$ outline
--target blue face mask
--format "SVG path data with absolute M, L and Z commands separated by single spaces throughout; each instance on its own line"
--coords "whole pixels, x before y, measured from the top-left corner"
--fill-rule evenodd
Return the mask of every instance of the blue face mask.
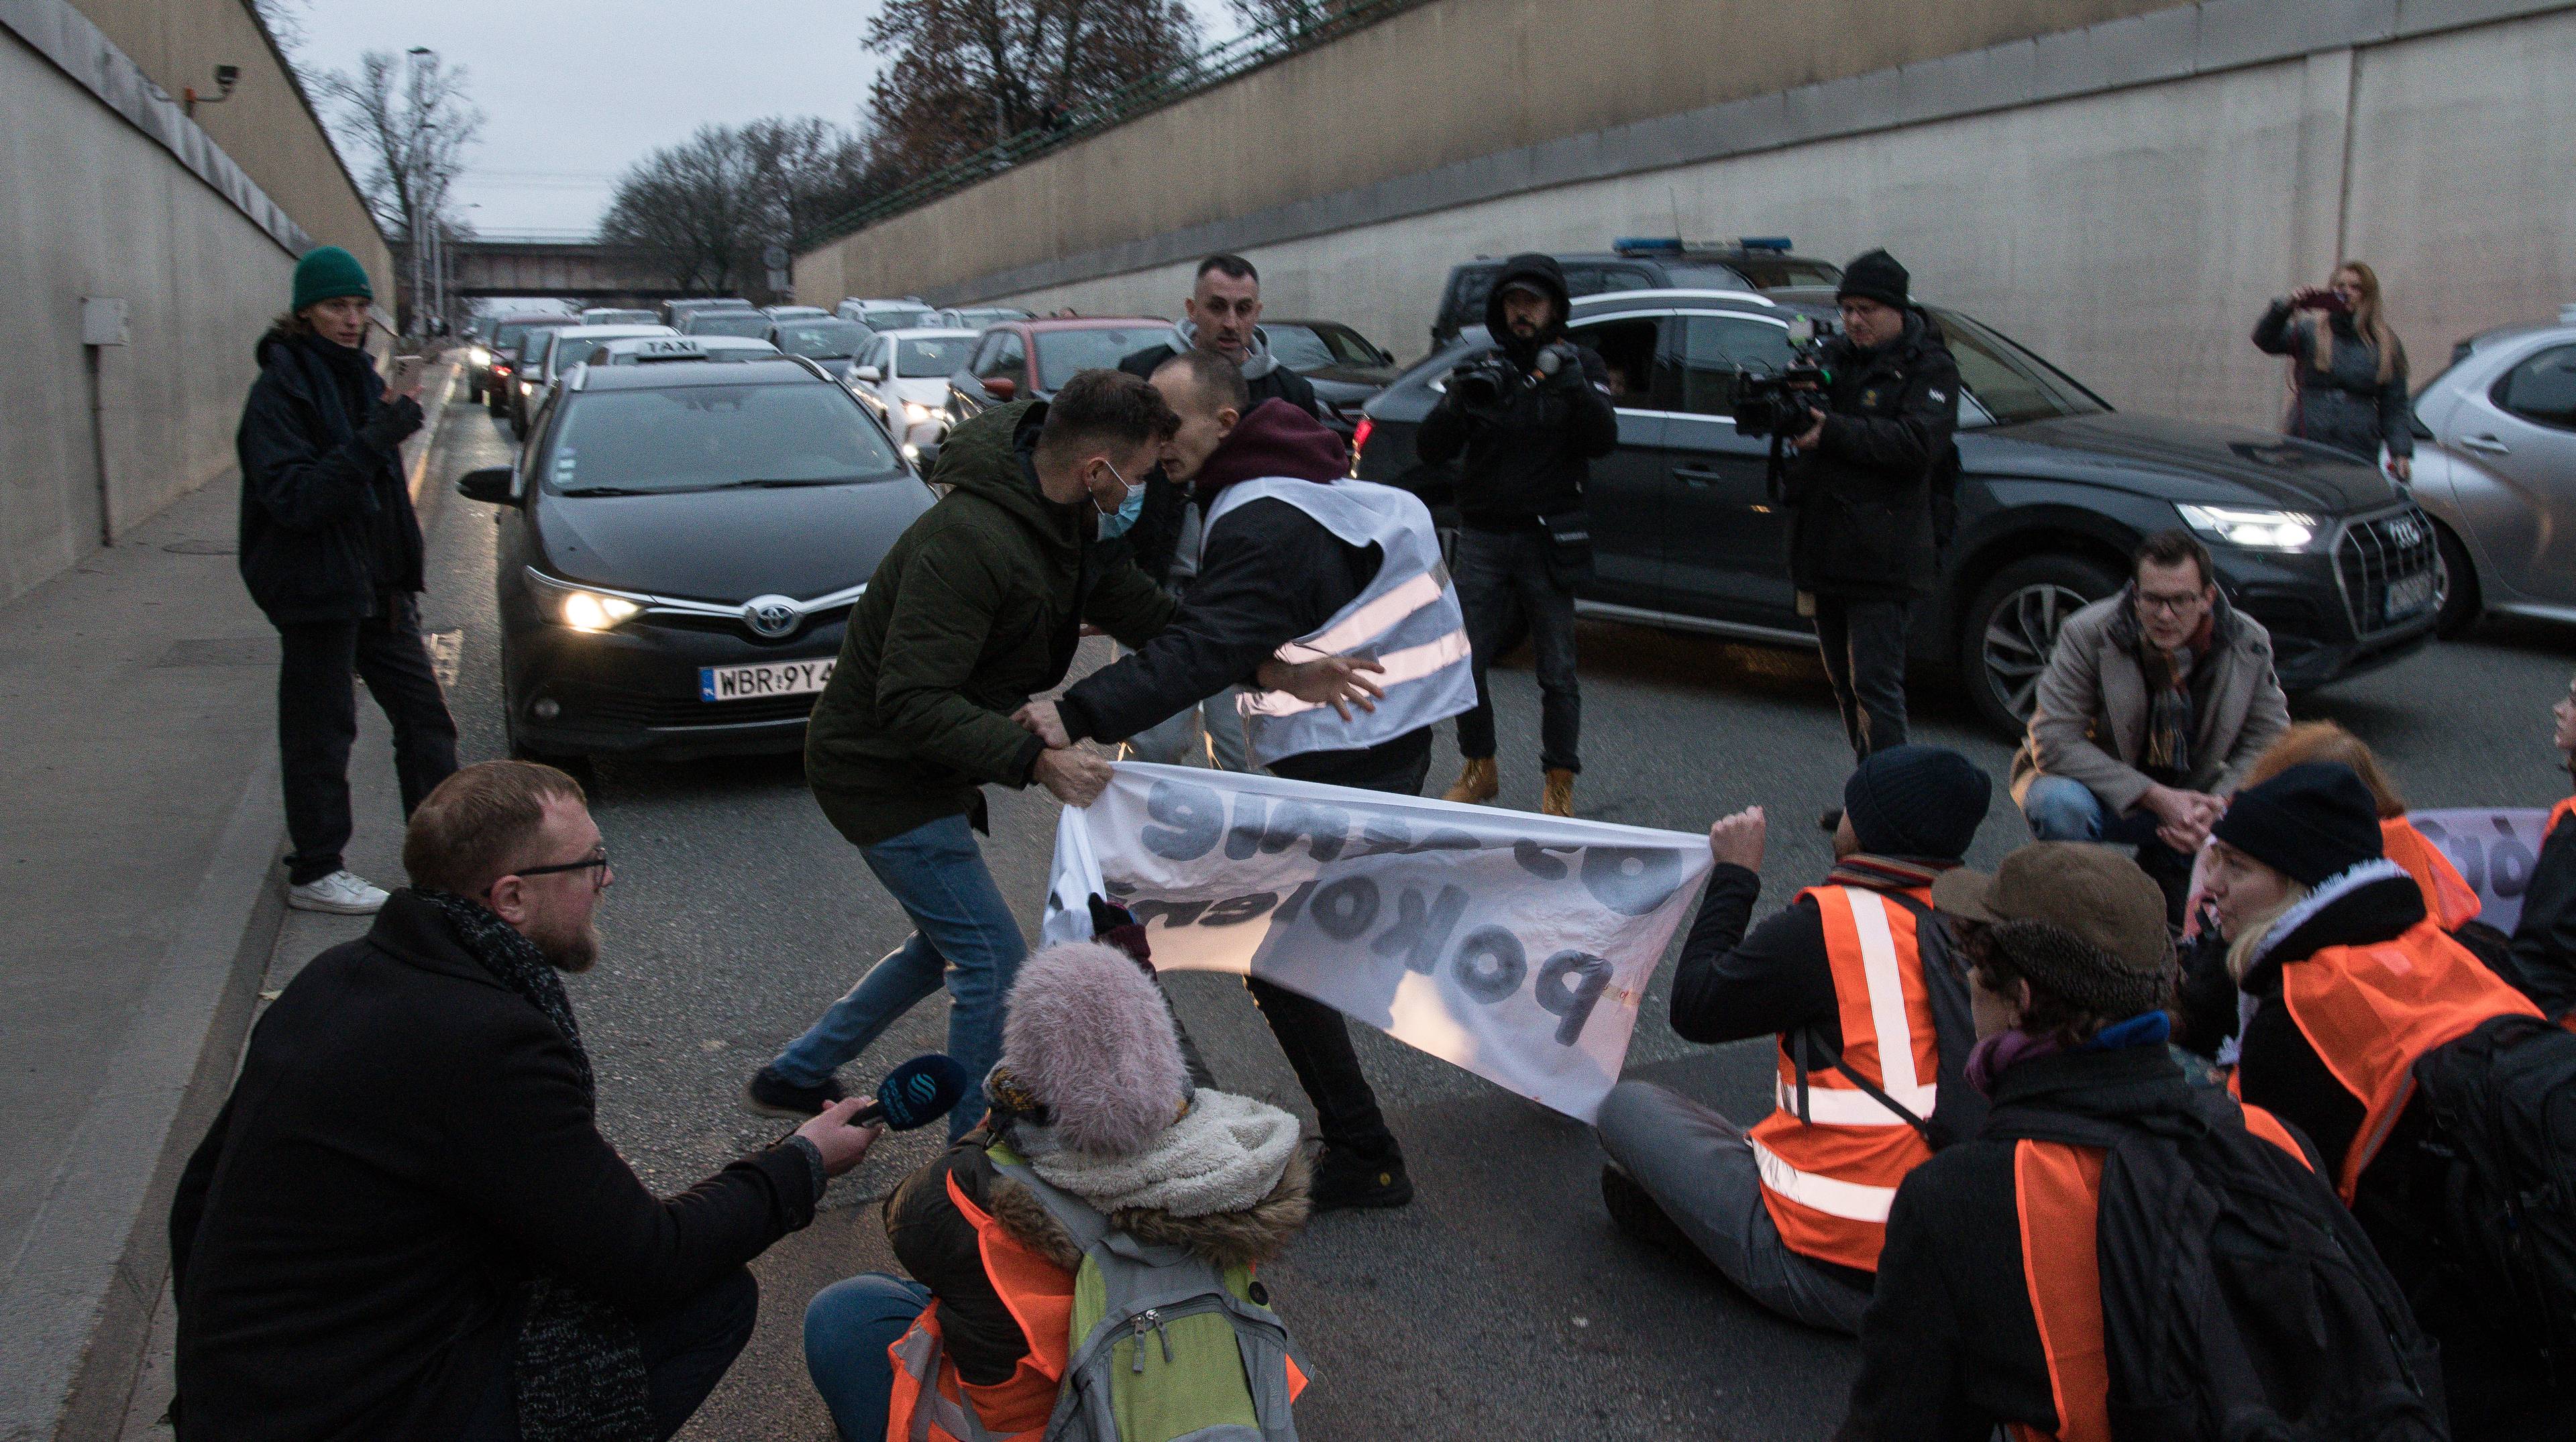
M 1101 540 L 1109 540 L 1123 535 L 1130 530 L 1140 515 L 1144 498 L 1142 484 L 1130 484 L 1118 512 L 1100 514 L 1097 536 Z

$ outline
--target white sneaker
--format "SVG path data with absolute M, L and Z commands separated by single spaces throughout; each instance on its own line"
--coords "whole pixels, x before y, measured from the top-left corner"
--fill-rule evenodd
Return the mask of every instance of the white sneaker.
M 344 915 L 368 915 L 376 913 L 388 900 L 388 892 L 344 869 L 312 882 L 290 886 L 286 903 L 293 909 Z

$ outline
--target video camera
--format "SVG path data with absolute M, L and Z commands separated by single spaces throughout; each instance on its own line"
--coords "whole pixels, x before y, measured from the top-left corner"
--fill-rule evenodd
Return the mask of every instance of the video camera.
M 1741 367 L 1734 415 L 1737 433 L 1745 439 L 1801 435 L 1810 427 L 1809 410 L 1822 408 L 1822 393 L 1833 379 L 1816 355 L 1822 328 L 1811 318 L 1800 316 L 1789 322 L 1790 362 L 1778 370 Z
M 1497 350 L 1456 369 L 1447 383 L 1460 408 L 1470 412 L 1489 412 L 1500 408 L 1506 395 L 1526 383 L 1528 378 L 1506 353 Z M 1550 379 L 1577 360 L 1572 346 L 1560 340 L 1542 348 L 1535 359 L 1535 377 L 1541 380 Z

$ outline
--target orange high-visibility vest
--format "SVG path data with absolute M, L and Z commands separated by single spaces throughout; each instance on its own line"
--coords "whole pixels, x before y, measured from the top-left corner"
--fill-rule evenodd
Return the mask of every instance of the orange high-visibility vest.
M 2365 1105 L 2365 1115 L 2335 1179 L 2338 1194 L 2350 1206 L 2357 1182 L 2413 1096 L 2412 1066 L 2419 1058 L 2500 1014 L 2539 1016 L 2537 1008 L 2427 918 L 2391 941 L 2324 948 L 2309 958 L 2282 964 L 2282 997 L 2299 1029 L 2335 1078 Z
M 1075 1276 L 1023 1245 L 965 1195 L 952 1174 L 945 1180 L 950 1201 L 975 1228 L 985 1271 L 1030 1347 L 1008 1379 L 989 1386 L 965 1383 L 945 1355 L 936 1300 L 888 1350 L 895 1366 L 886 1437 L 896 1440 L 926 1438 L 934 1442 L 979 1442 L 988 1435 L 1006 1442 L 1038 1442 L 1052 1414 L 1068 1359 Z M 916 1432 L 916 1411 L 923 1414 L 926 1430 Z
M 1775 1111 L 1750 1130 L 1764 1204 L 1787 1246 L 1804 1257 L 1875 1271 L 1895 1190 L 1908 1172 L 1933 1154 L 1911 1123 L 1887 1109 L 1841 1071 L 1810 1063 L 1802 1120 L 1792 1036 L 1780 1037 Z M 1835 884 L 1802 891 L 1818 905 L 1838 1004 L 1844 1063 L 1921 1119 L 1934 1109 L 1939 1056 L 1929 999 L 1922 976 L 1914 912 L 1874 891 Z M 1905 893 L 1928 904 L 1927 890 Z
M 2384 856 L 2404 868 L 2422 890 L 2428 914 L 2444 931 L 2456 931 L 2459 926 L 2477 918 L 2483 908 L 2477 894 L 2440 848 L 2402 817 L 2381 821 Z
M 2048 1371 L 2057 1429 L 2050 1433 L 2019 1423 L 2007 1429 L 2016 1442 L 2111 1442 L 2108 1409 L 2109 1372 L 2102 1314 L 2097 1229 L 2104 1152 L 2097 1148 L 2023 1139 L 2015 1144 L 2015 1189 L 2026 1284 Z M 2242 1106 L 2246 1129 L 2306 1164 L 2305 1154 L 2290 1132 L 2260 1107 Z

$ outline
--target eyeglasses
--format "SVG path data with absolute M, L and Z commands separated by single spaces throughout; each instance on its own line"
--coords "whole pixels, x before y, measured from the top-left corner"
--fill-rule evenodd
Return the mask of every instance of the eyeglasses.
M 611 863 L 604 847 L 598 854 L 578 861 L 540 866 L 519 868 L 507 874 L 525 878 L 551 874 L 581 871 L 597 868 L 602 875 L 594 884 L 603 884 Z
M 2163 595 L 2140 592 L 2136 596 L 2136 604 L 2141 613 L 2159 613 L 2170 616 L 2180 615 L 2205 603 L 2205 593 L 2197 592 L 2174 595 Z

